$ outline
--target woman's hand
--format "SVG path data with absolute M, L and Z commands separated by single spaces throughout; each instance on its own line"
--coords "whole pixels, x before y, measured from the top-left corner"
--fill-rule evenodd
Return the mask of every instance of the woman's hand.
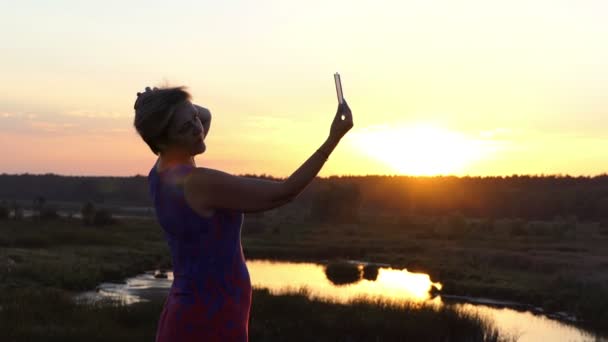
M 339 105 L 335 116 L 331 126 L 330 133 L 329 137 L 338 141 L 353 127 L 353 120 L 351 111 L 345 99 L 344 103 Z M 344 116 L 344 118 L 341 117 Z
M 194 105 L 197 110 L 198 116 L 202 124 L 204 129 L 205 134 L 204 132 L 205 137 L 206 137 L 209 131 L 211 122 L 211 115 L 210 111 L 206 108 L 196 105 Z

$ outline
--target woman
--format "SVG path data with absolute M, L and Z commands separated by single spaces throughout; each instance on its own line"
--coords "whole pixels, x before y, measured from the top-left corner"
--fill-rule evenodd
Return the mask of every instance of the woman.
M 174 280 L 160 317 L 156 338 L 156 342 L 207 341 L 247 341 L 252 289 L 242 249 L 240 236 L 244 213 L 271 210 L 292 201 L 315 177 L 342 137 L 353 127 L 352 114 L 347 104 L 340 105 L 331 125 L 329 138 L 285 181 L 272 181 L 236 176 L 220 171 L 196 166 L 194 156 L 207 150 L 204 140 L 209 131 L 212 116 L 208 110 L 192 103 L 190 95 L 182 86 L 177 88 L 149 89 L 139 94 L 134 106 L 135 112 L 134 127 L 158 158 L 148 176 L 150 191 L 159 221 L 171 251 Z

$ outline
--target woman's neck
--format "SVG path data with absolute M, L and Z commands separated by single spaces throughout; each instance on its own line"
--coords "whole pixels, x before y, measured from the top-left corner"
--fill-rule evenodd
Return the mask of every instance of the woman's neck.
M 158 160 L 158 165 L 163 168 L 181 164 L 188 164 L 194 166 L 196 166 L 193 156 L 189 154 L 182 151 L 176 150 L 169 150 L 160 152 Z

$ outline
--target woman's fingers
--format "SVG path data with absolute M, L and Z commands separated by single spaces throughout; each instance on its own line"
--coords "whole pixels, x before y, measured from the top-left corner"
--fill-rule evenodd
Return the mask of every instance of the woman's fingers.
M 340 115 L 340 119 L 342 119 L 341 116 L 344 115 L 344 119 L 350 121 L 352 121 L 352 113 L 345 99 L 343 103 L 339 105 L 338 114 Z

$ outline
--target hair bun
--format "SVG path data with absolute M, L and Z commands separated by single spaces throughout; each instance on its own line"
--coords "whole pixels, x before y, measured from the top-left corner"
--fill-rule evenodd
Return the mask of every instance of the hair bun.
M 137 110 L 140 104 L 142 97 L 142 95 L 146 95 L 151 93 L 152 92 L 159 90 L 159 88 L 155 87 L 151 88 L 148 86 L 146 86 L 144 92 L 137 92 L 137 98 L 134 104 L 134 109 Z

